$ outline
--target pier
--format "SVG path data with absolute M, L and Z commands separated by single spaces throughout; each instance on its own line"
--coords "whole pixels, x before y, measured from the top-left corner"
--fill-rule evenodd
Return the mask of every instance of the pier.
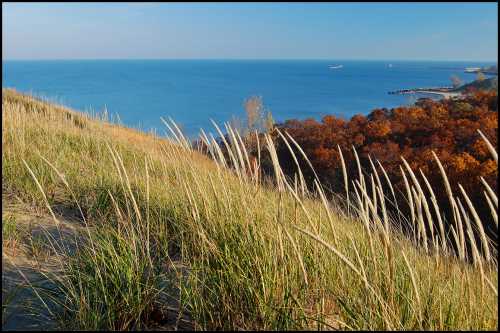
M 392 94 L 430 94 L 437 95 L 441 96 L 446 99 L 451 98 L 458 97 L 462 95 L 460 92 L 453 91 L 452 92 L 451 87 L 443 87 L 439 88 L 420 88 L 406 89 L 402 89 L 394 91 L 390 91 L 387 93 Z

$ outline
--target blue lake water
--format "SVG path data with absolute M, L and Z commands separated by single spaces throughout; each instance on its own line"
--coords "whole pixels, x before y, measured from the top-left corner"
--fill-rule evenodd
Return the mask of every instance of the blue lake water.
M 221 122 L 230 120 L 232 115 L 244 117 L 243 100 L 254 95 L 262 96 L 264 104 L 272 113 L 275 120 L 318 118 L 328 114 L 349 118 L 355 114 L 367 114 L 375 108 L 392 107 L 411 104 L 415 99 L 406 95 L 389 95 L 388 91 L 405 88 L 447 86 L 451 84 L 450 77 L 455 74 L 465 82 L 473 81 L 476 75 L 464 73 L 463 68 L 489 65 L 493 63 L 469 62 L 362 61 L 333 60 L 329 61 L 294 60 L 83 60 L 48 61 L 2 61 L 2 86 L 50 99 L 81 111 L 102 111 L 105 106 L 110 114 L 119 114 L 122 122 L 129 126 L 146 130 L 154 128 L 161 134 L 166 130 L 159 117 L 172 117 L 190 137 L 195 136 L 201 127 L 211 129 L 210 119 Z M 330 69 L 329 65 L 344 65 L 338 69 Z

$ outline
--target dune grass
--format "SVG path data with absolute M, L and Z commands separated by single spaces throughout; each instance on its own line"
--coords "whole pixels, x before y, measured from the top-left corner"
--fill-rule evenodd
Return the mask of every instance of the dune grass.
M 485 235 L 465 194 L 449 194 L 456 210 L 455 229 L 442 231 L 437 220 L 428 228 L 430 210 L 440 211 L 406 163 L 402 165 L 408 184 L 408 199 L 415 207 L 414 215 L 405 218 L 416 228 L 413 240 L 390 226 L 391 222 L 384 209 L 385 197 L 381 190 L 382 173 L 345 180 L 355 184 L 356 192 L 347 194 L 350 206 L 331 201 L 319 183 L 312 189 L 306 189 L 298 170 L 297 182 L 284 178 L 269 137 L 259 145 L 274 159 L 275 181 L 263 179 L 257 163 L 251 163 L 239 134 L 229 128 L 230 141 L 224 143 L 231 153 L 227 162 L 213 137 L 205 136 L 213 161 L 194 150 L 173 122 L 165 121 L 174 137 L 172 141 L 107 122 L 97 116 L 88 116 L 8 90 L 2 90 L 2 195 L 14 197 L 53 214 L 56 227 L 58 218 L 52 207 L 62 207 L 80 214 L 85 231 L 76 241 L 76 251 L 54 240 L 51 245 L 60 255 L 59 271 L 45 276 L 56 287 L 37 290 L 39 295 L 61 327 L 72 329 L 147 329 L 163 321 L 158 316 L 174 297 L 182 311 L 189 313 L 194 328 L 203 329 L 496 329 L 498 325 L 497 285 L 498 279 L 495 247 Z M 297 155 L 302 152 L 285 132 L 282 137 Z M 486 198 L 498 206 L 496 194 L 485 188 Z M 175 262 L 187 265 L 187 273 L 178 269 Z M 459 247 L 458 256 L 448 249 L 451 245 Z M 470 239 L 475 246 L 465 247 Z

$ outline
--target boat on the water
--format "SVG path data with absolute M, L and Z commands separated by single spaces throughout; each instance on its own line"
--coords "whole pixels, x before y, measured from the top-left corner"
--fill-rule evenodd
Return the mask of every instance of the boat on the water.
M 332 65 L 328 67 L 331 69 L 339 69 L 343 67 L 343 65 Z

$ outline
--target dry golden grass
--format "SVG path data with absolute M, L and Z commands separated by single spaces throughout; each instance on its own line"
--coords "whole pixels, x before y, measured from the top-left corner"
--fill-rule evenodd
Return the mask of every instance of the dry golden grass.
M 7 90 L 3 90 L 2 107 L 2 164 L 3 192 L 40 207 L 62 206 L 82 211 L 91 229 L 78 254 L 61 265 L 64 275 L 51 277 L 60 287 L 56 304 L 66 304 L 67 311 L 57 316 L 65 327 L 87 329 L 143 329 L 160 298 L 159 294 L 168 292 L 160 287 L 165 272 L 164 267 L 173 256 L 189 267 L 189 273 L 176 280 L 181 304 L 190 314 L 196 328 L 243 329 L 496 329 L 498 324 L 496 251 L 488 258 L 479 252 L 474 255 L 476 266 L 442 250 L 443 239 L 419 233 L 419 239 L 411 240 L 388 228 L 388 218 L 383 212 L 384 197 L 377 188 L 379 174 L 356 180 L 356 199 L 349 204 L 349 214 L 327 198 L 318 181 L 315 189 L 305 190 L 299 173 L 297 185 L 284 178 L 269 137 L 262 145 L 274 159 L 277 183 L 263 182 L 249 160 L 241 137 L 228 127 L 231 142 L 225 142 L 231 154 L 231 164 L 224 160 L 219 147 L 205 135 L 217 163 L 192 150 L 171 122 L 166 122 L 179 139 L 178 143 L 102 121 Z M 405 169 L 408 179 L 408 191 L 417 205 L 414 219 L 417 226 L 423 223 L 426 210 L 433 209 L 430 198 L 424 198 L 410 170 Z M 463 209 L 472 221 L 463 219 L 464 232 L 479 225 L 462 198 Z M 283 137 L 296 154 L 303 153 L 285 133 Z M 478 247 L 485 246 L 485 240 L 479 239 Z

